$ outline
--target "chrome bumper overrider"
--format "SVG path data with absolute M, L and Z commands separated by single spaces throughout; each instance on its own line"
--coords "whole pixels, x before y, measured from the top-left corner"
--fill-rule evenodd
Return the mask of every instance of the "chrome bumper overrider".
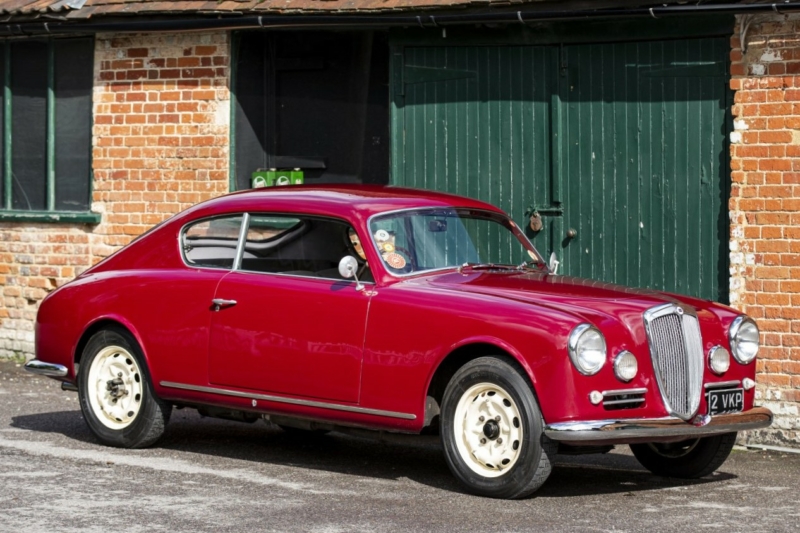
M 581 422 L 569 422 L 546 425 L 544 431 L 546 436 L 552 440 L 574 445 L 621 444 L 644 442 L 662 442 L 709 436 L 766 427 L 772 423 L 773 414 L 768 408 L 758 407 L 744 412 L 718 415 L 713 417 L 697 417 L 698 422 L 694 424 L 675 418 L 608 420 Z
M 67 375 L 68 371 L 67 367 L 62 365 L 44 362 L 34 359 L 25 364 L 24 369 L 32 373 L 52 377 L 63 377 Z

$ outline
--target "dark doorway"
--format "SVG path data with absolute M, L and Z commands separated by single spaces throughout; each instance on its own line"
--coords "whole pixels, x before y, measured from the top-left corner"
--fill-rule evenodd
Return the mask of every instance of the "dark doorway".
M 237 189 L 250 188 L 251 173 L 258 169 L 303 169 L 306 183 L 389 183 L 389 49 L 385 32 L 243 32 L 235 35 L 234 74 L 235 114 L 234 119 L 234 172 Z

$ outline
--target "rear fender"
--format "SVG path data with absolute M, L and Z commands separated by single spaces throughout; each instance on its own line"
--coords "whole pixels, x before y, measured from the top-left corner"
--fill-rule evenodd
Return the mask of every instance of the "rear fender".
M 91 322 L 86 325 L 80 338 L 73 348 L 75 367 L 75 374 L 77 378 L 78 365 L 82 356 L 82 350 L 92 335 L 87 335 L 91 330 L 92 334 L 105 328 L 101 325 L 105 323 L 109 326 L 118 326 L 123 328 L 129 332 L 135 339 L 144 358 L 144 362 L 147 367 L 150 374 L 152 377 L 152 368 L 149 358 L 147 349 L 136 327 L 127 319 L 123 316 L 116 314 L 108 314 L 94 318 Z

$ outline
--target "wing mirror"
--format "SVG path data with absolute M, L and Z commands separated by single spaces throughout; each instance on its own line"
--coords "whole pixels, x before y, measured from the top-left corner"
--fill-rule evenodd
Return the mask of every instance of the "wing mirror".
M 550 255 L 548 267 L 552 274 L 557 274 L 558 268 L 560 264 L 554 251 Z
M 339 263 L 338 270 L 342 278 L 347 279 L 354 278 L 356 281 L 356 290 L 360 291 L 364 289 L 364 285 L 357 279 L 358 264 L 357 260 L 352 256 L 349 255 L 342 258 Z

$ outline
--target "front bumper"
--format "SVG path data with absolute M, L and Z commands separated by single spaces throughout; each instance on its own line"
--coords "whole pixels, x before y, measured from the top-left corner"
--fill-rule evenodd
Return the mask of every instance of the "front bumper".
M 697 417 L 693 424 L 677 418 L 606 420 L 582 422 L 569 422 L 546 425 L 543 433 L 552 440 L 572 445 L 587 446 L 615 444 L 626 444 L 646 442 L 670 442 L 767 427 L 771 424 L 773 417 L 772 413 L 768 408 L 758 407 L 744 412 L 718 415 L 713 417 Z

